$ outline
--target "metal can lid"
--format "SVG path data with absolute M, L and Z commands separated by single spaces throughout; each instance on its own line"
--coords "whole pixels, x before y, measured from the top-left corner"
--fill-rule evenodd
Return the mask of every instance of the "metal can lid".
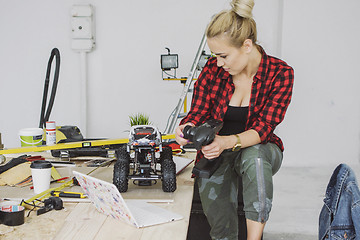
M 47 121 L 46 124 L 46 130 L 55 130 L 56 129 L 56 125 L 55 121 Z

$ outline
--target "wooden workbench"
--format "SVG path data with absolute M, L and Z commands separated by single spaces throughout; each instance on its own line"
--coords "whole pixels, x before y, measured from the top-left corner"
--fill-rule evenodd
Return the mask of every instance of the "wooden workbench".
M 177 176 L 177 190 L 173 193 L 166 193 L 162 191 L 161 185 L 161 181 L 150 187 L 142 187 L 136 186 L 129 182 L 129 189 L 126 193 L 122 194 L 125 199 L 150 199 L 156 205 L 177 213 L 183 216 L 182 220 L 139 229 L 98 212 L 94 206 L 88 202 L 64 202 L 64 209 L 58 211 L 54 210 L 38 216 L 37 217 L 36 212 L 31 212 L 29 217 L 25 217 L 25 222 L 23 225 L 12 227 L 0 224 L 0 240 L 15 239 L 74 239 L 78 240 L 83 239 L 114 239 L 149 240 L 154 239 L 159 240 L 163 239 L 182 240 L 186 239 L 191 206 L 193 190 L 193 180 L 191 177 L 192 163 Z M 0 198 L 19 198 L 28 199 L 36 195 L 27 187 L 19 188 L 6 186 L 0 187 Z M 92 173 L 91 176 L 107 181 L 112 182 L 113 166 L 108 167 L 102 167 Z M 63 177 L 68 176 L 75 170 L 83 173 L 87 173 L 93 168 L 83 167 L 56 168 Z M 73 186 L 63 190 L 81 192 L 80 186 Z M 61 183 L 53 183 L 51 187 L 61 186 Z M 186 157 L 194 157 L 192 155 Z M 25 216 L 29 211 L 27 210 Z

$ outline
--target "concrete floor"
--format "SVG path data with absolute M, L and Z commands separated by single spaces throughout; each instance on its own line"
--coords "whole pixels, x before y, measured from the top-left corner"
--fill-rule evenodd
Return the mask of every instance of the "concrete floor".
M 280 170 L 274 177 L 274 195 L 273 206 L 270 218 L 264 230 L 264 240 L 314 240 L 318 239 L 318 222 L 319 214 L 323 205 L 323 200 L 328 183 L 333 172 L 338 165 L 310 167 L 291 167 L 283 166 Z M 359 183 L 360 175 L 360 165 L 356 164 L 348 164 L 354 171 Z

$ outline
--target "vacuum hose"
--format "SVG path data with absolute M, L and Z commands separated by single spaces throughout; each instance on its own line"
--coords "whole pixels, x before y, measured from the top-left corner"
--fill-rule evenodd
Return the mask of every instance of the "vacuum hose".
M 52 109 L 55 97 L 58 82 L 60 66 L 60 54 L 59 49 L 56 48 L 52 49 L 50 58 L 49 58 L 46 75 L 44 88 L 42 104 L 40 119 L 39 128 L 42 128 L 49 119 L 50 114 Z M 45 112 L 49 85 L 50 79 L 49 81 L 50 75 L 52 62 L 54 58 L 55 55 L 56 59 L 56 62 L 54 78 L 53 84 L 48 107 L 45 114 Z

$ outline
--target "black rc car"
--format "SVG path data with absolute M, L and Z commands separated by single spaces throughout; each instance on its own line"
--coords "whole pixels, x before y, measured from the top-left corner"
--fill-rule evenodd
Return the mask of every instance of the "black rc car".
M 126 192 L 128 189 L 128 181 L 133 180 L 134 185 L 145 186 L 155 185 L 158 179 L 162 179 L 162 188 L 164 192 L 174 192 L 176 189 L 176 167 L 173 160 L 172 149 L 169 147 L 163 146 L 161 134 L 156 127 L 148 125 L 135 125 L 137 126 L 132 126 L 129 135 L 129 142 L 125 145 L 119 148 L 116 152 L 117 160 L 114 166 L 113 178 L 113 182 L 120 192 Z

